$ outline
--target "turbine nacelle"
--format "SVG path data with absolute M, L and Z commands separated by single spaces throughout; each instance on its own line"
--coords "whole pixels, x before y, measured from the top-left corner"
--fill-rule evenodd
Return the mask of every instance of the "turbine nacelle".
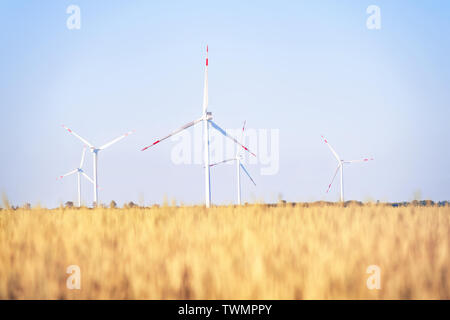
M 206 120 L 208 121 L 213 119 L 212 112 L 206 112 L 205 119 Z

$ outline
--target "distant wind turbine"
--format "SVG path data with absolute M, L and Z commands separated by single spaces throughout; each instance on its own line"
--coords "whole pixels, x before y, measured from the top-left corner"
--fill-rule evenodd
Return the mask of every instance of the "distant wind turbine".
M 63 128 L 83 142 L 85 145 L 89 146 L 91 153 L 92 151 L 93 157 L 93 171 L 94 197 L 94 201 L 95 205 L 98 205 L 98 191 L 97 164 L 98 152 L 103 150 L 107 148 L 117 142 L 129 135 L 135 132 L 134 131 L 134 130 L 126 133 L 107 143 L 98 148 L 96 147 L 92 144 L 69 128 L 64 125 L 62 125 Z
M 326 192 L 328 193 L 335 178 L 337 174 L 338 170 L 340 170 L 340 201 L 344 203 L 344 195 L 343 174 L 343 168 L 344 164 L 348 163 L 365 162 L 370 161 L 375 159 L 371 158 L 365 158 L 358 160 L 345 160 L 341 159 L 326 139 L 322 136 L 321 135 L 322 140 L 326 143 L 337 160 L 338 162 L 338 167 L 337 167 L 331 182 L 328 187 L 327 191 Z
M 81 207 L 81 175 L 82 175 L 89 181 L 94 185 L 94 181 L 83 171 L 82 167 L 84 163 L 85 155 L 87 146 L 84 146 L 83 148 L 81 160 L 78 168 L 75 169 L 61 176 L 57 179 L 61 179 L 67 176 L 77 173 L 77 180 L 78 200 L 78 207 Z
M 150 145 L 143 148 L 141 151 L 143 151 L 176 134 L 200 122 L 203 122 L 204 129 L 203 131 L 204 157 L 205 179 L 205 204 L 208 209 L 211 204 L 211 194 L 210 171 L 210 163 L 209 140 L 209 124 L 223 135 L 233 141 L 240 146 L 245 150 L 249 152 L 254 156 L 257 156 L 247 148 L 240 143 L 234 138 L 212 121 L 212 113 L 207 111 L 208 103 L 208 63 L 209 65 L 208 56 L 208 45 L 206 51 L 206 62 L 204 84 L 203 109 L 202 116 L 194 121 L 188 123 L 164 137 L 157 140 Z
M 246 169 L 241 162 L 242 158 L 241 149 L 239 149 L 234 158 L 227 159 L 210 165 L 211 167 L 219 164 L 226 163 L 232 161 L 236 161 L 237 177 L 237 199 L 238 205 L 241 205 L 241 189 L 240 176 L 240 172 L 241 168 L 246 174 L 254 185 L 256 186 L 256 184 Z M 245 127 L 246 122 L 244 120 L 244 122 L 242 130 L 241 142 L 243 142 L 243 138 Z

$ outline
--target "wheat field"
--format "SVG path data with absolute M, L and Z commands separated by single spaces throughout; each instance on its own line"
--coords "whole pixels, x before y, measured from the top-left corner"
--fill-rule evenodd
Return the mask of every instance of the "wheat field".
M 0 211 L 0 299 L 450 299 L 450 206 L 411 206 L 394 208 L 386 205 L 343 206 L 337 205 L 283 205 L 273 206 L 256 204 L 239 207 L 227 206 L 208 209 L 201 207 L 163 207 L 116 209 L 49 209 L 37 208 Z M 70 290 L 65 286 L 69 274 L 65 271 L 70 264 L 80 267 L 81 289 Z M 380 289 L 369 290 L 366 284 L 369 275 L 366 271 L 371 264 L 380 267 Z

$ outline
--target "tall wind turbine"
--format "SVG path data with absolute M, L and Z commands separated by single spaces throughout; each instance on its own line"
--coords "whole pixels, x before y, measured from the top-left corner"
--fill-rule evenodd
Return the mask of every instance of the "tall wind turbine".
M 98 152 L 103 150 L 107 148 L 117 142 L 134 132 L 134 130 L 126 133 L 107 143 L 98 148 L 96 147 L 92 144 L 69 128 L 64 125 L 62 125 L 63 128 L 83 142 L 85 145 L 89 146 L 91 153 L 92 151 L 93 157 L 93 173 L 94 195 L 94 201 L 95 205 L 98 205 L 98 182 L 97 173 L 98 169 L 97 165 L 98 159 Z
M 241 193 L 240 172 L 241 168 L 246 174 L 254 185 L 256 186 L 256 184 L 246 169 L 241 162 L 242 161 L 242 157 L 241 150 L 239 149 L 234 158 L 227 159 L 210 165 L 211 167 L 219 164 L 226 163 L 232 161 L 236 161 L 237 179 L 237 199 L 238 205 L 241 205 Z M 243 124 L 241 140 L 243 143 L 243 138 L 245 127 L 246 122 L 244 120 L 244 126 Z
M 338 162 L 338 167 L 337 167 L 331 182 L 328 187 L 327 191 L 326 192 L 328 193 L 335 178 L 339 169 L 340 173 L 340 201 L 344 203 L 344 195 L 343 174 L 343 168 L 344 164 L 360 162 L 367 162 L 375 159 L 371 158 L 365 158 L 358 160 L 345 160 L 341 159 L 326 139 L 322 136 L 321 137 L 323 140 L 328 146 Z
M 84 146 L 83 148 L 81 160 L 78 168 L 75 169 L 65 174 L 60 176 L 58 179 L 62 179 L 64 177 L 77 173 L 77 180 L 78 200 L 78 207 L 81 207 L 81 175 L 82 175 L 89 181 L 94 185 L 94 181 L 83 171 L 82 167 L 84 163 L 85 155 L 87 146 Z
M 205 204 L 208 209 L 211 204 L 211 194 L 210 171 L 210 163 L 209 140 L 209 125 L 210 125 L 226 137 L 230 139 L 247 151 L 256 157 L 256 155 L 249 150 L 234 138 L 212 121 L 212 113 L 207 111 L 208 105 L 208 67 L 209 63 L 208 56 L 208 45 L 206 51 L 206 60 L 204 84 L 204 90 L 202 112 L 202 116 L 194 121 L 188 123 L 174 131 L 168 135 L 155 141 L 150 145 L 145 147 L 140 151 L 143 151 L 176 134 L 200 122 L 203 122 L 204 163 L 205 173 Z

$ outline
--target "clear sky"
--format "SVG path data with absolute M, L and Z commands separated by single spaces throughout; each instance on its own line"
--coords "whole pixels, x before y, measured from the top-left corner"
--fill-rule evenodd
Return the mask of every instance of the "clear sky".
M 261 175 L 261 164 L 246 164 L 256 183 L 256 188 L 242 175 L 242 196 L 244 201 L 276 201 L 280 195 L 287 201 L 337 200 L 339 196 L 338 182 L 325 194 L 337 163 L 319 136 L 325 135 L 344 160 L 372 156 L 376 161 L 345 167 L 345 199 L 393 201 L 411 200 L 415 197 L 437 200 L 450 200 L 450 150 L 449 146 L 450 92 L 450 3 L 446 1 L 215 1 L 40 1 L 9 0 L 0 2 L 0 151 L 0 190 L 6 193 L 13 204 L 31 203 L 54 207 L 64 201 L 76 199 L 76 176 L 57 181 L 56 177 L 78 166 L 82 144 L 60 127 L 65 124 L 98 146 L 129 130 L 135 129 L 136 133 L 99 154 L 100 201 L 161 203 L 164 197 L 191 204 L 204 202 L 203 168 L 198 164 L 174 164 L 170 155 L 176 143 L 169 140 L 142 153 L 140 148 L 201 115 L 205 48 L 209 44 L 209 102 L 216 122 L 226 129 L 238 129 L 246 119 L 249 129 L 279 129 L 279 171 L 272 175 Z M 212 168 L 212 201 L 218 204 L 235 202 L 235 169 L 232 165 Z M 73 3 L 81 8 L 81 29 L 72 31 L 66 27 L 67 7 Z M 381 30 L 369 30 L 366 26 L 368 5 L 378 5 L 381 10 Z M 92 204 L 92 186 L 83 180 L 83 201 Z M 92 176 L 92 154 L 87 154 L 85 171 Z

